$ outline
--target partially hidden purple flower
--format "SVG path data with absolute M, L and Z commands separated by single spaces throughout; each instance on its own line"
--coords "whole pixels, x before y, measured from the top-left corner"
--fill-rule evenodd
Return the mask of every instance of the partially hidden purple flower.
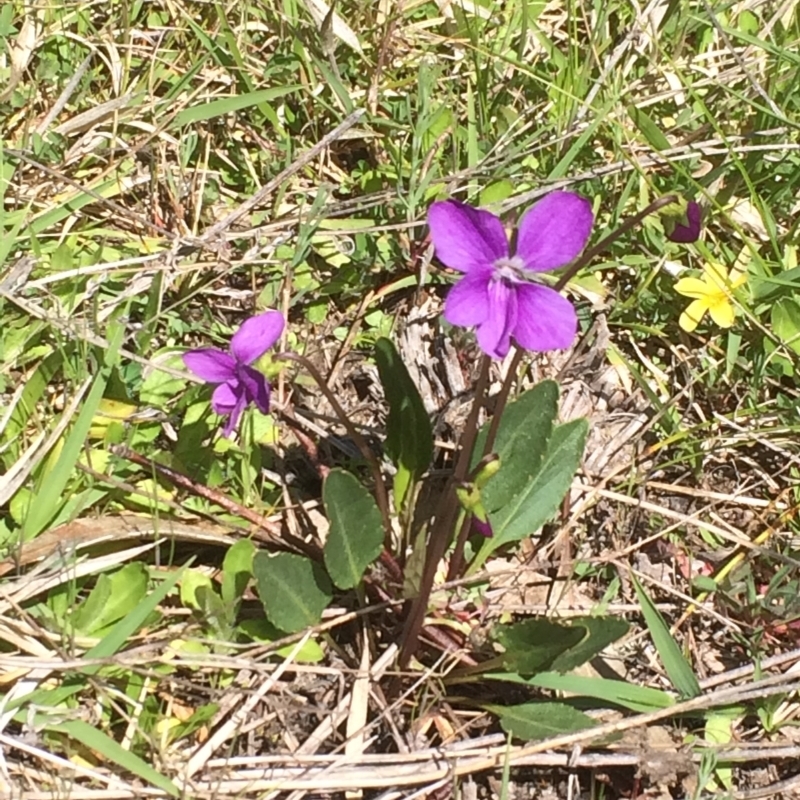
M 270 386 L 265 376 L 250 366 L 278 341 L 284 327 L 284 318 L 279 311 L 268 311 L 246 320 L 232 337 L 229 353 L 215 347 L 201 348 L 183 354 L 183 360 L 188 369 L 206 382 L 217 385 L 212 395 L 212 408 L 217 414 L 227 417 L 222 434 L 227 437 L 236 429 L 240 416 L 251 402 L 263 413 L 268 413 L 270 406 Z
M 434 203 L 429 210 L 428 221 L 437 257 L 444 265 L 465 274 L 450 291 L 445 302 L 444 317 L 451 324 L 476 328 L 478 344 L 489 357 L 502 358 L 509 352 L 511 337 L 524 349 L 539 351 L 568 348 L 574 341 L 577 331 L 577 316 L 571 303 L 556 291 L 535 281 L 537 274 L 569 264 L 582 250 L 591 232 L 593 217 L 590 202 L 581 196 L 567 192 L 554 192 L 542 198 L 526 212 L 518 226 L 515 252 L 511 251 L 501 220 L 491 213 L 454 200 Z
M 486 520 L 481 520 L 477 515 L 473 515 L 471 519 L 471 532 L 479 534 L 487 538 L 491 538 L 493 535 L 493 528 L 487 516 Z
M 676 243 L 692 243 L 697 241 L 700 235 L 702 219 L 702 210 L 700 206 L 697 202 L 692 200 L 687 202 L 685 211 L 682 217 L 677 220 L 669 219 L 667 225 L 667 238 Z

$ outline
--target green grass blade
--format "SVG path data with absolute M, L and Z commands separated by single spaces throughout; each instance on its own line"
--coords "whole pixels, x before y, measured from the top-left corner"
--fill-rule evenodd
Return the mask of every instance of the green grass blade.
M 680 648 L 670 632 L 669 628 L 661 614 L 635 577 L 633 577 L 633 584 L 641 607 L 644 618 L 669 679 L 682 697 L 687 698 L 695 697 L 701 695 L 701 689 L 690 664 L 684 656 Z
M 177 787 L 166 777 L 160 773 L 135 754 L 124 748 L 117 742 L 106 734 L 81 720 L 72 720 L 54 725 L 45 725 L 46 730 L 56 732 L 63 733 L 98 753 L 108 760 L 137 776 L 151 785 L 159 788 L 174 797 L 179 797 L 181 793 Z

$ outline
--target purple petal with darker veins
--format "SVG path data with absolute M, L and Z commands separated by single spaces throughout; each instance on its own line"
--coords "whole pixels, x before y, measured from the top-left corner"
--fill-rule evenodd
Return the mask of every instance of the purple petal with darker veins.
M 526 269 L 534 271 L 547 271 L 568 264 L 582 251 L 591 232 L 593 217 L 590 201 L 576 194 L 568 192 L 554 192 L 545 196 L 527 211 L 519 224 L 516 253 L 524 262 Z
M 577 331 L 577 316 L 573 306 L 569 301 L 553 289 L 535 284 L 525 284 L 517 287 L 517 297 L 518 305 L 516 323 L 513 330 L 513 335 L 518 345 L 527 350 L 542 351 L 569 348 L 574 342 Z
M 244 395 L 244 389 L 238 380 L 232 379 L 231 381 L 219 385 L 214 391 L 212 395 L 211 404 L 214 411 L 220 415 L 226 415 L 231 414 L 237 404 Z
M 445 301 L 444 317 L 450 324 L 468 327 L 477 326 L 485 320 L 488 310 L 488 286 L 492 273 L 492 268 L 488 267 L 484 269 L 477 269 L 467 274 L 450 289 Z
M 235 377 L 235 360 L 231 355 L 217 348 L 201 348 L 184 353 L 182 357 L 186 367 L 203 380 L 212 383 L 221 383 Z
M 231 342 L 231 351 L 239 363 L 251 364 L 261 356 L 277 342 L 283 330 L 285 322 L 282 313 L 273 310 L 247 319 L 233 336 Z
M 496 280 L 489 283 L 487 296 L 488 302 L 487 316 L 484 322 L 477 327 L 477 336 L 478 344 L 485 353 L 493 358 L 501 359 L 505 357 L 510 347 L 510 337 L 517 321 L 517 292 L 519 285 L 508 286 L 504 281 Z
M 428 212 L 428 222 L 437 257 L 442 263 L 451 268 L 462 272 L 468 272 L 474 269 L 491 265 L 498 259 L 508 256 L 508 242 L 501 220 L 491 213 L 454 200 L 433 203 Z
M 247 366 L 242 366 L 239 371 L 240 378 L 245 388 L 245 397 L 248 402 L 253 402 L 263 414 L 268 414 L 270 405 L 270 388 L 265 376 L 251 367 Z

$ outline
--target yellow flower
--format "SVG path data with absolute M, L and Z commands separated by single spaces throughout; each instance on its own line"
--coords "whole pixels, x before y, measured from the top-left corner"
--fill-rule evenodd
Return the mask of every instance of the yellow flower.
M 681 315 L 679 322 L 680 327 L 687 332 L 693 331 L 708 311 L 714 323 L 723 328 L 730 328 L 734 322 L 735 311 L 731 299 L 732 292 L 747 281 L 746 271 L 735 268 L 728 274 L 722 265 L 708 264 L 703 269 L 703 275 L 701 279 L 689 277 L 680 279 L 675 285 L 675 289 L 678 293 L 694 299 Z

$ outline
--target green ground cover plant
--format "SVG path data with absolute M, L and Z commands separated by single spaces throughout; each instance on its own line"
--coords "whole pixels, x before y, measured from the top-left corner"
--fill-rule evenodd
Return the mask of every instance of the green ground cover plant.
M 468 796 L 791 797 L 797 790 L 798 546 L 797 372 L 800 355 L 798 236 L 798 12 L 793 3 L 618 3 L 556 1 L 241 2 L 5 3 L 0 18 L 0 794 L 23 797 L 464 797 Z

